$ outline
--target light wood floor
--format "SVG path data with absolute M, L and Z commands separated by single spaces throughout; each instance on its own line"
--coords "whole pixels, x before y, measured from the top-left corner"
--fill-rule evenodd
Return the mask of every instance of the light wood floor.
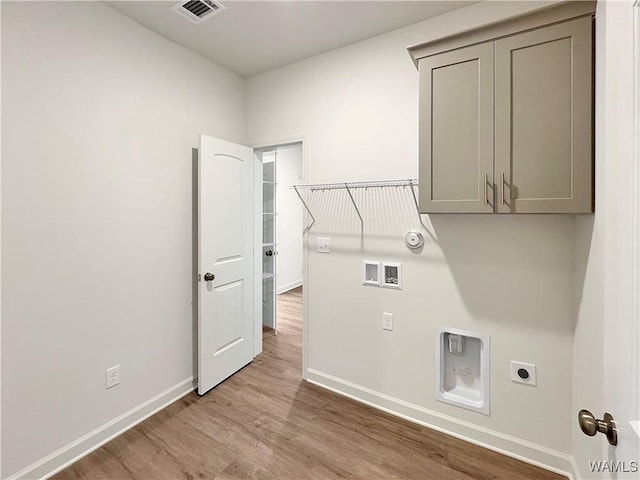
M 302 292 L 299 288 L 279 296 L 278 336 L 265 331 L 264 352 L 248 366 L 202 397 L 191 393 L 53 477 L 57 480 L 70 479 L 311 479 L 454 479 L 557 480 L 563 477 L 397 418 L 305 382 L 301 380 L 301 314 Z

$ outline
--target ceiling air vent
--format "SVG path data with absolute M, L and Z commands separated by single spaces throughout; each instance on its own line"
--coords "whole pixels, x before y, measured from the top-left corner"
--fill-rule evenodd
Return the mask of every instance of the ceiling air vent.
M 193 23 L 198 24 L 214 16 L 224 10 L 226 9 L 222 4 L 215 0 L 192 0 L 188 1 L 182 1 L 176 4 L 171 8 L 188 19 Z

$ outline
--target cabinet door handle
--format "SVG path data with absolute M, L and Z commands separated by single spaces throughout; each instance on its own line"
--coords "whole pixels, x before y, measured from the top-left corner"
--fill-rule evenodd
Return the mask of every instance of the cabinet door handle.
M 505 176 L 503 172 L 501 175 L 501 204 L 504 205 L 505 203 Z

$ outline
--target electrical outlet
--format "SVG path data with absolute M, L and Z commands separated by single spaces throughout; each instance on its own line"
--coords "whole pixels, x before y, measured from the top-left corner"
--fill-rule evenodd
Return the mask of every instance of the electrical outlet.
M 510 365 L 511 375 L 511 380 L 517 383 L 521 383 L 533 386 L 537 385 L 536 367 L 534 364 L 530 364 L 516 361 L 511 361 Z
M 106 389 L 112 388 L 120 383 L 120 364 L 110 368 L 106 370 Z
M 329 237 L 318 237 L 318 245 L 317 252 L 322 253 L 330 253 L 330 241 Z
M 392 331 L 393 331 L 393 315 L 394 314 L 390 313 L 383 312 L 383 330 Z

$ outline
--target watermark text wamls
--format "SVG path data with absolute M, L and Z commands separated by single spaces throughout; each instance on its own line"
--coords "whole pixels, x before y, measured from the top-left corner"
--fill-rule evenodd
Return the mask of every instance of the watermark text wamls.
M 597 473 L 611 472 L 620 473 L 635 473 L 639 471 L 639 461 L 628 461 L 620 460 L 616 461 L 608 460 L 596 460 L 594 461 L 588 461 L 589 467 L 592 473 Z

